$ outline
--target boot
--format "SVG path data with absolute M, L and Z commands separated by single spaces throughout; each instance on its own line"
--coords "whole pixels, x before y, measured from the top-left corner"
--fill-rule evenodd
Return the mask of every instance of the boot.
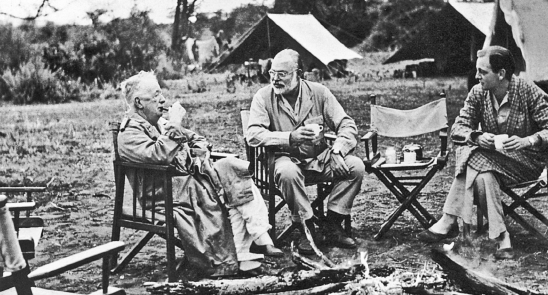
M 324 231 L 325 239 L 335 246 L 343 248 L 356 248 L 357 244 L 354 239 L 348 236 L 343 229 L 341 224 L 345 219 L 348 215 L 343 215 L 330 210 L 328 210 L 327 215 L 327 220 L 326 225 Z
M 311 255 L 315 254 L 315 253 L 311 245 L 309 240 L 307 239 L 304 228 L 303 229 L 301 225 L 301 235 L 298 246 L 297 247 L 299 253 L 305 255 Z M 306 226 L 309 230 L 311 234 L 313 239 L 315 238 L 315 227 L 314 222 L 310 219 L 305 221 Z

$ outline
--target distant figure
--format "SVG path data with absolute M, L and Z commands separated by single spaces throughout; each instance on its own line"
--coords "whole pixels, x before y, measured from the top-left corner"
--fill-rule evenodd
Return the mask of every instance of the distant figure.
M 197 40 L 195 38 L 194 41 L 192 45 L 192 51 L 194 59 L 194 60 L 197 64 L 199 61 L 199 49 L 197 44 Z

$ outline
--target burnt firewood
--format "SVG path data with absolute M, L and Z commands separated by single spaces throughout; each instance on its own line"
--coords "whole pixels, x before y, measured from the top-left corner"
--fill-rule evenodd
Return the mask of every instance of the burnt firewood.
M 436 249 L 432 249 L 431 254 L 431 258 L 442 267 L 443 270 L 448 276 L 452 280 L 465 292 L 469 292 L 477 294 L 521 294 L 525 295 L 540 294 L 505 282 L 493 277 L 487 276 L 456 262 L 452 259 L 443 251 Z
M 252 294 L 271 293 L 291 291 L 310 289 L 315 287 L 349 282 L 355 279 L 357 275 L 362 273 L 365 268 L 361 265 L 355 265 L 348 268 L 285 272 L 276 276 L 264 276 L 242 279 L 203 280 L 194 282 L 164 283 L 145 283 L 145 287 L 150 294 L 224 294 L 228 295 L 237 294 Z M 311 294 L 310 292 L 305 294 Z

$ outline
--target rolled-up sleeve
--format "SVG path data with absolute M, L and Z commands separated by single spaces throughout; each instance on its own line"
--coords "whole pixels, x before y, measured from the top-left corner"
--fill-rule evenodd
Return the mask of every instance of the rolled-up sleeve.
M 254 97 L 251 104 L 250 113 L 246 135 L 246 139 L 249 145 L 253 147 L 264 146 L 289 146 L 290 144 L 289 140 L 291 131 L 270 131 L 270 119 L 265 104 L 264 97 L 257 93 Z

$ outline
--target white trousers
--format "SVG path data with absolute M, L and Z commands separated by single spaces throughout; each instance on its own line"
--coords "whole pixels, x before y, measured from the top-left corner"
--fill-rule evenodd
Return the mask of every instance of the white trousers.
M 262 196 L 258 188 L 254 185 L 252 185 L 252 189 L 254 197 L 252 201 L 232 208 L 228 208 L 229 217 L 231 224 L 237 253 L 249 253 L 249 249 L 253 240 L 258 245 L 272 245 L 273 243 L 267 231 L 271 228 L 271 226 L 268 221 L 268 211 Z

